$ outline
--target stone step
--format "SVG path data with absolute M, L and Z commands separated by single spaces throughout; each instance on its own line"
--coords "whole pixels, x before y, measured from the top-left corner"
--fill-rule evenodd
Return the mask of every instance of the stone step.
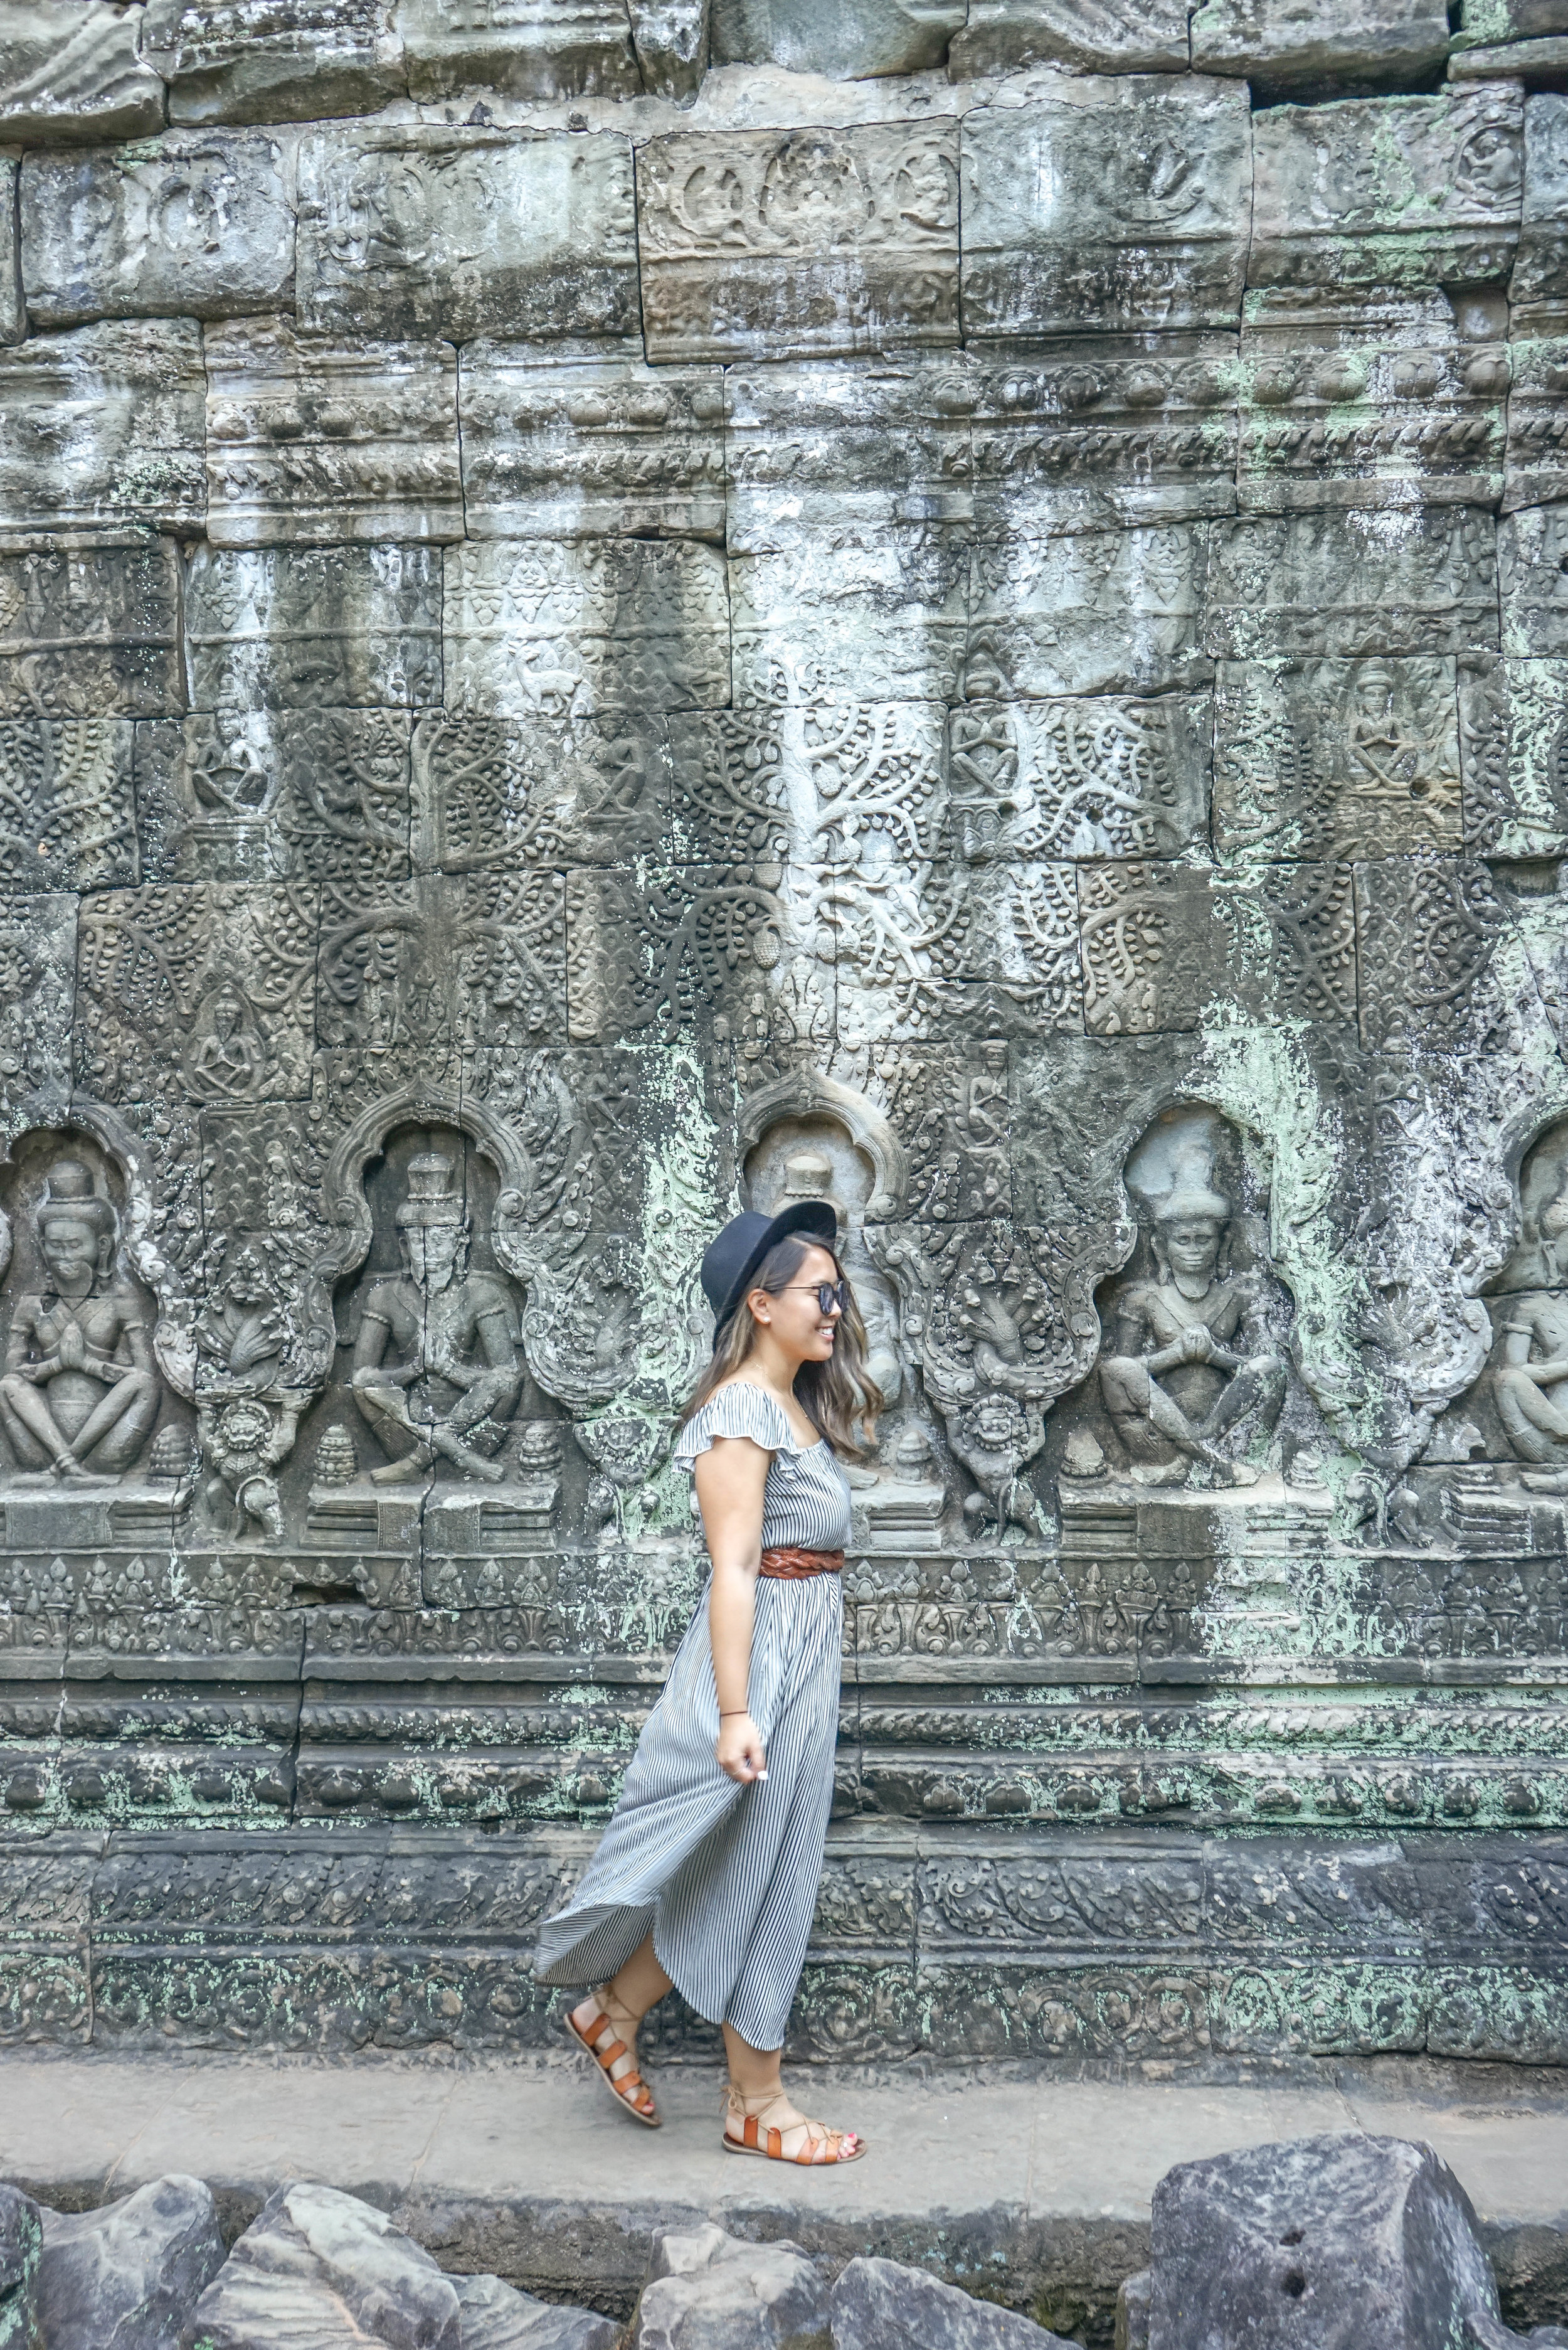
M 278 2183 L 305 2177 L 346 2189 L 387 2210 L 452 2271 L 494 2272 L 528 2290 L 626 2315 L 639 2291 L 656 2230 L 709 2220 L 752 2239 L 790 2238 L 835 2264 L 865 2251 L 924 2267 L 1096 2346 L 1108 2344 L 1116 2285 L 1147 2262 L 1151 2189 L 1172 2163 L 1275 2139 L 1354 2128 L 1429 2142 L 1451 2165 L 1474 2201 L 1500 2277 L 1505 2317 L 1515 2327 L 1568 2320 L 1568 2078 L 1545 2073 L 1397 2060 L 1175 2075 L 1051 2071 L 929 2074 L 918 2068 L 814 2068 L 805 2076 L 808 2111 L 867 2134 L 867 2157 L 842 2172 L 730 2159 L 719 2147 L 720 2074 L 705 2065 L 669 2065 L 655 2074 L 665 2125 L 657 2136 L 627 2122 L 571 2055 L 472 2066 L 438 2059 L 361 2057 L 350 2066 L 209 2056 L 200 2061 L 51 2056 L 8 2053 L 0 2086 L 0 2177 L 58 2208 L 90 2208 L 172 2169 L 207 2178 L 232 2238 Z

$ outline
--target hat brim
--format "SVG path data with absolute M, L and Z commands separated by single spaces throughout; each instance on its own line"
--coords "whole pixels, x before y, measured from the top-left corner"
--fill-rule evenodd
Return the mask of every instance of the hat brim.
M 779 1241 L 798 1233 L 809 1235 L 832 1250 L 837 1246 L 837 1220 L 836 1211 L 827 1201 L 799 1201 L 773 1218 L 753 1246 L 714 1321 L 714 1347 L 742 1301 L 761 1263 Z

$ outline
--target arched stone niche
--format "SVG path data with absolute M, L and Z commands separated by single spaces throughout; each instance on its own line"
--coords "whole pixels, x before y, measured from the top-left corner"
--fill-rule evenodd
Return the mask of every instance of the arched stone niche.
M 1290 1388 L 1287 1349 L 1292 1303 L 1267 1260 L 1267 1168 L 1236 1127 L 1209 1104 L 1178 1102 L 1159 1111 L 1133 1146 L 1123 1170 L 1138 1234 L 1128 1263 L 1096 1295 L 1103 1341 L 1092 1378 L 1062 1408 L 1054 1448 L 1065 1487 L 1108 1479 L 1133 1488 L 1194 1486 L 1206 1492 L 1248 1489 L 1279 1464 L 1281 1423 Z
M 1568 1384 L 1555 1377 L 1552 1367 L 1568 1357 L 1568 1118 L 1547 1127 L 1523 1153 L 1518 1180 L 1521 1228 L 1519 1242 L 1487 1291 L 1494 1342 L 1487 1375 L 1459 1408 L 1480 1418 L 1449 1430 L 1449 1456 L 1459 1460 L 1477 1451 L 1501 1462 L 1505 1482 L 1517 1479 L 1532 1492 L 1568 1492 Z
M 156 1283 L 162 1263 L 139 1236 L 145 1222 L 128 1158 L 83 1121 L 26 1131 L 13 1145 L 0 1170 L 0 1320 L 5 1333 L 0 1371 L 0 1474 L 8 1543 L 21 1546 L 107 1542 L 140 1533 L 163 1537 L 189 1497 L 193 1452 L 186 1356 L 179 1331 L 165 1326 Z

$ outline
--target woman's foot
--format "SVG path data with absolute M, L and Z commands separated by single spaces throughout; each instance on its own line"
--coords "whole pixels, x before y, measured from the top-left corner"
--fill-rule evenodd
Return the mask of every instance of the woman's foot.
M 855 2131 L 836 2131 L 800 2114 L 782 2087 L 750 2093 L 729 2085 L 725 2094 L 724 2150 L 815 2168 L 856 2160 L 865 2153 L 865 2143 Z
M 651 2094 L 638 2070 L 636 2037 L 640 2019 L 617 1996 L 612 1984 L 590 1992 L 566 2018 L 572 2036 L 594 2056 L 601 2076 L 619 2105 L 648 2126 L 659 2126 L 660 2121 Z

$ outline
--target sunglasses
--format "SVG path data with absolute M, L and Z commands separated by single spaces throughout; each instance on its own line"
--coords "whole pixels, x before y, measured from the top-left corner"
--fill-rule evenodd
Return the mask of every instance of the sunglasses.
M 821 1313 L 826 1315 L 836 1306 L 842 1312 L 846 1309 L 848 1299 L 847 1283 L 841 1279 L 837 1282 L 815 1284 L 792 1284 L 788 1286 L 803 1293 L 809 1291 L 815 1295 Z

